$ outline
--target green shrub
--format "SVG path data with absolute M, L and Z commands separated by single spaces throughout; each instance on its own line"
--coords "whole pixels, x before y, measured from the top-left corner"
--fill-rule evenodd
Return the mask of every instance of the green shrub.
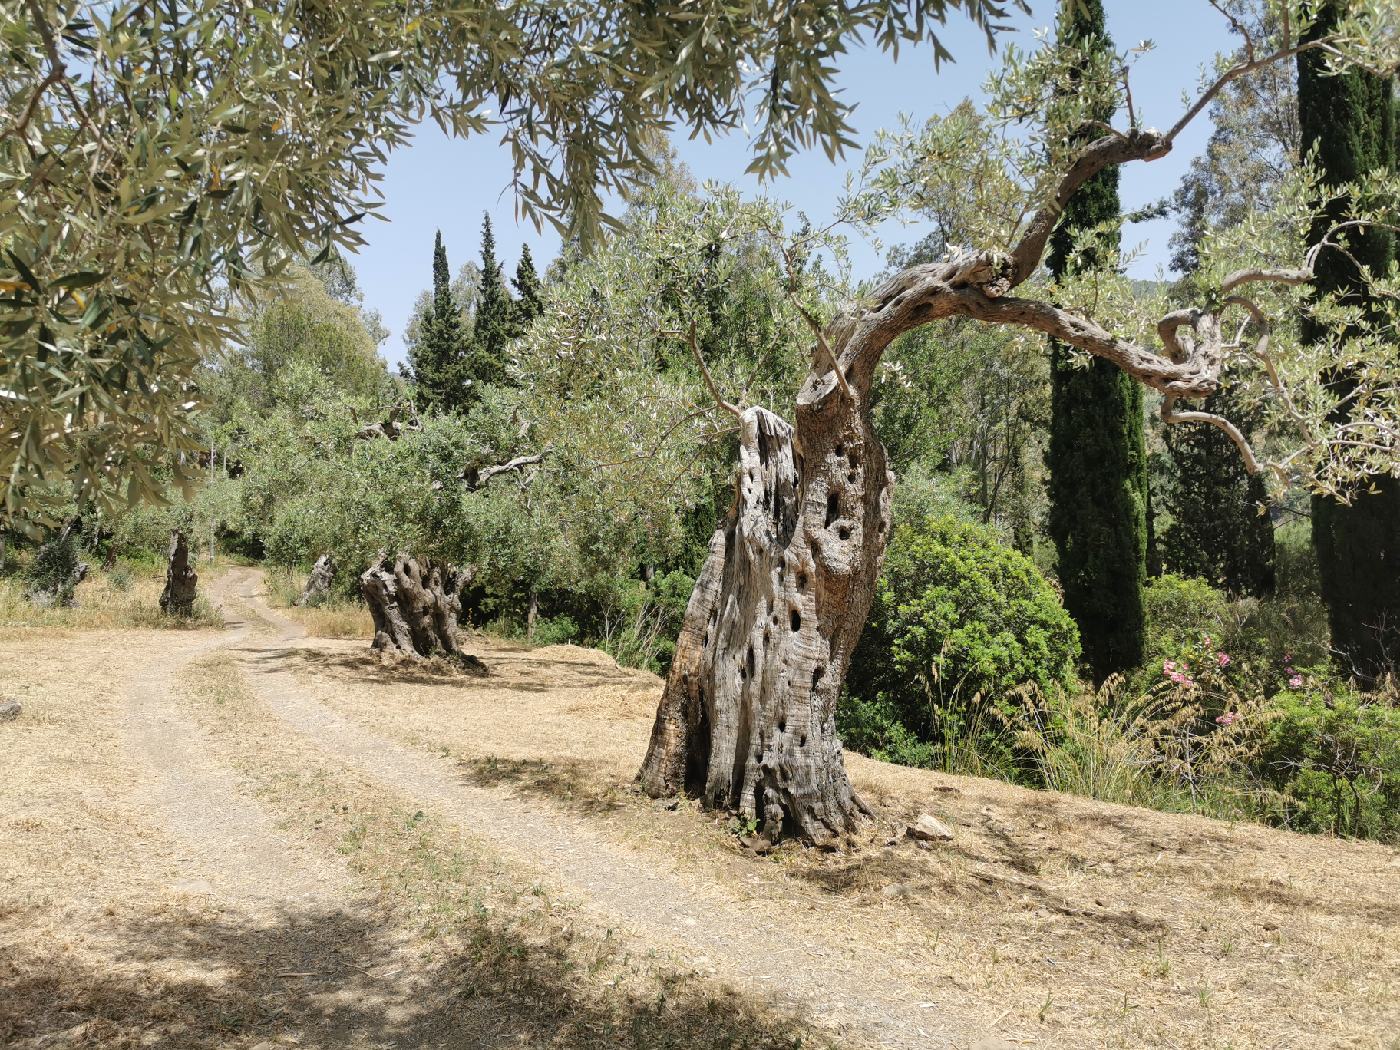
M 1187 578 L 1168 573 L 1149 581 L 1144 595 L 1148 628 L 1146 662 L 1149 669 L 1159 665 L 1163 659 L 1175 659 L 1187 648 L 1197 645 L 1204 636 L 1223 642 L 1230 633 L 1234 621 L 1229 597 L 1204 580 Z
M 1400 837 L 1400 701 L 1394 686 L 1376 694 L 1361 694 L 1348 685 L 1334 681 L 1329 667 L 1296 671 L 1291 678 L 1292 687 L 1274 697 L 1265 746 L 1259 761 L 1259 770 L 1276 791 L 1272 819 L 1295 829 L 1393 841 Z
M 940 752 L 934 745 L 920 740 L 900 721 L 898 713 L 888 701 L 882 699 L 866 700 L 858 696 L 847 696 L 838 709 L 841 738 L 847 747 L 879 760 L 919 768 L 933 768 L 939 764 Z
M 551 618 L 542 618 L 536 622 L 533 635 L 533 644 L 540 646 L 572 643 L 579 637 L 579 628 L 575 621 L 566 614 Z
M 887 726 L 897 723 L 916 741 L 935 744 L 940 756 L 933 764 L 962 769 L 1002 765 L 1007 759 L 1003 722 L 1020 705 L 1015 692 L 1030 685 L 1044 692 L 1073 687 L 1080 651 L 1077 631 L 1052 586 L 1024 556 L 1000 543 L 989 529 L 944 517 L 932 517 L 896 528 L 867 626 L 853 658 L 847 689 L 858 702 L 843 704 L 842 729 L 853 741 L 863 733 L 858 719 L 880 713 L 865 731 L 868 741 L 878 729 L 894 742 L 877 748 L 905 747 Z

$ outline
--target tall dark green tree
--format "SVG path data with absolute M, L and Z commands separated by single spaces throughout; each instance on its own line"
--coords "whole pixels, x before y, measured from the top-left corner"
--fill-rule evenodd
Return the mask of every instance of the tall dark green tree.
M 1269 500 L 1262 477 L 1248 474 L 1234 442 L 1214 427 L 1187 425 L 1166 427 L 1165 440 L 1173 474 L 1159 503 L 1172 519 L 1158 539 L 1165 568 L 1176 574 L 1204 579 L 1236 595 L 1263 596 L 1273 592 L 1276 580 L 1276 553 L 1272 519 L 1266 511 Z M 1202 409 L 1226 416 L 1251 432 L 1249 410 L 1227 391 L 1204 400 Z
M 500 383 L 506 380 L 507 347 L 513 335 L 514 305 L 501 273 L 501 267 L 496 256 L 494 232 L 488 213 L 483 219 L 481 253 L 481 277 L 471 343 L 470 377 L 474 387 Z
M 1173 295 L 1182 306 L 1200 301 L 1204 293 L 1197 278 L 1202 243 L 1210 230 L 1234 227 L 1252 214 L 1273 207 L 1281 185 L 1297 166 L 1299 142 L 1295 75 L 1292 65 L 1281 63 L 1227 86 L 1209 107 L 1213 128 L 1204 153 L 1194 158 L 1172 201 L 1181 225 L 1172 238 L 1173 266 L 1184 274 Z M 1274 590 L 1276 553 L 1272 518 L 1260 510 L 1268 501 L 1263 477 L 1249 475 L 1234 444 L 1217 428 L 1197 425 L 1164 427 L 1169 472 L 1162 489 L 1153 493 L 1154 506 L 1164 509 L 1170 522 L 1159 536 L 1159 552 L 1167 569 L 1181 575 L 1206 579 L 1235 594 L 1261 596 Z M 1227 389 L 1205 400 L 1202 409 L 1230 418 L 1251 437 L 1259 414 Z M 1253 4 L 1239 12 L 1257 39 L 1281 40 L 1281 29 L 1274 8 Z
M 535 268 L 529 246 L 524 244 L 512 283 L 515 287 L 516 297 L 514 315 L 517 330 L 521 331 L 543 312 L 543 305 L 540 281 Z
M 1049 528 L 1058 552 L 1058 571 L 1068 610 L 1079 626 L 1085 659 L 1096 681 L 1133 668 L 1143 660 L 1145 640 L 1144 590 L 1147 576 L 1148 534 L 1148 497 L 1141 386 L 1106 360 L 1097 357 L 1086 363 L 1073 361 L 1067 346 L 1052 342 L 1052 415 L 1047 457 L 1049 476 Z M 1119 236 L 1115 223 L 1120 211 L 1117 167 L 1109 167 L 1085 183 L 1070 200 L 1050 245 L 1047 262 L 1057 279 L 1077 270 L 1116 265 Z M 1109 49 L 1102 0 L 1062 0 L 1060 38 L 1067 43 L 1088 49 Z M 1097 118 L 1110 121 L 1113 112 L 1102 112 Z
M 446 412 L 466 408 L 470 395 L 468 364 L 468 339 L 459 304 L 451 289 L 447 256 L 439 230 L 434 242 L 432 301 L 419 338 L 409 351 L 410 370 L 418 389 L 419 407 L 426 411 Z
M 1348 504 L 1325 496 L 1313 499 L 1312 528 L 1334 644 L 1342 664 L 1366 682 L 1400 666 L 1400 480 L 1386 475 L 1356 486 Z M 1340 75 L 1329 75 L 1321 52 L 1309 51 L 1298 55 L 1298 104 L 1303 150 L 1315 150 L 1324 185 L 1336 187 L 1374 170 L 1396 169 L 1395 115 L 1392 81 L 1354 68 Z M 1350 233 L 1347 252 L 1328 249 L 1320 253 L 1315 266 L 1317 292 L 1334 293 L 1366 310 L 1372 306 L 1358 264 L 1383 274 L 1396 258 L 1395 238 L 1389 231 L 1371 228 Z M 1309 30 L 1310 37 L 1322 36 L 1335 26 L 1347 7 L 1344 0 L 1326 0 Z M 1335 200 L 1316 217 L 1311 238 L 1315 244 L 1349 209 L 1346 200 Z M 1343 394 L 1352 382 L 1345 373 L 1326 377 Z M 1327 335 L 1313 324 L 1305 324 L 1304 338 L 1319 339 Z

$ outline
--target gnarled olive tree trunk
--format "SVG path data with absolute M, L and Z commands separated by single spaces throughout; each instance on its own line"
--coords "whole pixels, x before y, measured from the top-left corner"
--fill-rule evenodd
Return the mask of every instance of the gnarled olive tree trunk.
M 198 576 L 190 564 L 187 539 L 181 530 L 174 530 L 172 534 L 168 560 L 166 582 L 158 603 L 163 613 L 171 615 L 190 616 L 193 612 Z
M 463 650 L 459 623 L 462 591 L 471 579 L 471 573 L 449 566 L 440 566 L 428 559 L 419 560 L 401 552 L 391 558 L 382 551 L 360 578 L 362 593 L 372 615 L 375 631 L 372 649 L 393 651 L 414 658 L 423 659 L 440 655 L 456 661 L 473 670 L 486 670 L 481 661 Z
M 685 789 L 711 804 L 760 822 L 768 840 L 792 833 L 810 841 L 826 841 L 855 830 L 866 812 L 847 779 L 835 723 L 836 700 L 869 606 L 889 533 L 891 480 L 882 446 L 871 429 L 866 392 L 870 376 L 853 374 L 845 389 L 828 374 L 810 379 L 799 398 L 796 428 L 764 408 L 749 408 L 741 416 L 740 457 L 734 504 L 716 533 L 690 602 L 640 779 L 645 790 L 657 795 Z
M 760 822 L 767 839 L 791 833 L 809 842 L 828 842 L 858 827 L 867 811 L 850 788 L 835 727 L 836 700 L 868 611 L 889 534 L 892 479 L 870 419 L 870 386 L 879 358 L 897 335 L 942 318 L 958 316 L 1029 328 L 1104 358 L 1163 394 L 1163 420 L 1215 424 L 1238 443 L 1251 471 L 1258 468 L 1244 438 L 1228 421 L 1208 413 L 1176 411 L 1178 399 L 1206 397 L 1218 388 L 1220 370 L 1231 349 L 1222 342 L 1220 312 L 1246 301 L 1230 292 L 1252 281 L 1298 282 L 1303 271 L 1249 271 L 1227 277 L 1214 308 L 1170 313 L 1158 326 L 1162 349 L 1149 349 L 1116 337 L 1089 319 L 1048 302 L 1010 295 L 1039 268 L 1048 238 L 1072 192 L 1106 166 L 1164 156 L 1181 124 L 1169 134 L 1139 130 L 1110 135 L 1087 146 L 1011 252 L 951 250 L 938 262 L 912 266 L 898 273 L 819 334 L 811 371 L 798 396 L 793 426 L 761 407 L 739 411 L 719 400 L 742 421 L 735 503 L 714 535 L 687 611 L 639 780 L 653 796 L 688 790 L 710 804 Z M 1264 340 L 1268 325 L 1255 316 Z
M 329 553 L 323 553 L 317 559 L 300 595 L 294 603 L 298 606 L 316 605 L 328 597 L 334 580 L 336 569 L 334 560 Z

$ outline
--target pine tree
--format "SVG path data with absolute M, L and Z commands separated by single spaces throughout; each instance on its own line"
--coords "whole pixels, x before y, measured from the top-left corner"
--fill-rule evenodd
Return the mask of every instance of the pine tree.
M 1344 665 L 1369 682 L 1400 665 L 1400 479 L 1388 476 L 1369 479 L 1351 495 L 1350 505 L 1324 496 L 1313 499 L 1312 530 L 1318 556 L 1323 596 L 1328 608 L 1333 643 Z M 1298 106 L 1304 151 L 1315 148 L 1324 186 L 1347 183 L 1371 171 L 1397 167 L 1392 82 L 1355 68 L 1340 75 L 1328 75 L 1322 52 L 1310 51 L 1298 55 Z M 1315 287 L 1319 293 L 1336 293 L 1364 309 L 1372 306 L 1356 266 L 1359 262 L 1376 274 L 1384 274 L 1395 258 L 1395 239 L 1388 230 L 1354 230 L 1349 239 L 1349 255 L 1331 249 L 1317 258 Z M 1346 6 L 1343 0 L 1329 0 L 1321 5 L 1308 38 L 1326 34 L 1336 25 Z M 1314 243 L 1347 212 L 1347 203 L 1339 200 L 1316 218 L 1311 239 Z M 1308 339 L 1323 339 L 1327 334 L 1314 324 L 1305 324 L 1303 335 Z M 1345 374 L 1327 378 L 1344 392 L 1350 383 Z
M 541 295 L 541 286 L 528 245 L 524 245 L 513 281 L 517 297 L 514 310 L 517 334 L 529 326 L 543 311 L 543 303 Z
M 451 289 L 447 256 L 439 230 L 434 243 L 432 301 L 423 324 L 421 336 L 409 353 L 411 374 L 418 388 L 419 407 L 425 411 L 447 412 L 466 408 L 470 394 L 467 369 L 468 350 L 466 332 L 459 305 Z
M 1049 470 L 1049 528 L 1058 552 L 1058 570 L 1067 609 L 1079 626 L 1085 658 L 1096 682 L 1139 665 L 1144 657 L 1148 495 L 1141 386 L 1100 357 L 1079 368 L 1066 346 L 1052 343 L 1052 422 L 1046 463 Z M 1115 264 L 1119 238 L 1116 230 L 1077 256 L 1073 252 L 1079 235 L 1118 218 L 1118 169 L 1111 166 L 1083 185 L 1072 197 L 1051 242 L 1047 261 L 1053 275 L 1061 278 L 1073 269 Z M 1105 28 L 1102 0 L 1062 0 L 1061 39 L 1082 46 L 1107 49 L 1112 45 Z M 1112 113 L 1096 115 L 1107 122 Z
M 470 373 L 474 388 L 506 381 L 507 347 L 512 337 L 514 306 L 501 274 L 501 268 L 496 258 L 494 233 L 488 213 L 483 219 L 481 258 L 481 277 L 472 340 Z

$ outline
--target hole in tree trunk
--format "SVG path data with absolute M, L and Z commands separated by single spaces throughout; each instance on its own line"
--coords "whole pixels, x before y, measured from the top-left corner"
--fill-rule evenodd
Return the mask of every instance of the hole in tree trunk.
M 825 527 L 829 528 L 839 515 L 839 499 L 837 494 L 833 492 L 828 494 L 827 501 L 825 523 Z
M 747 673 L 750 677 L 754 674 L 755 668 L 755 652 L 753 646 L 749 645 L 747 652 Z
M 838 529 L 838 535 L 840 539 L 844 541 L 849 539 L 851 534 L 850 527 L 843 526 Z
M 793 632 L 801 631 L 801 616 L 799 610 L 793 608 L 790 613 L 790 625 Z
M 807 584 L 807 577 L 805 573 L 799 573 L 797 583 L 798 591 L 805 591 Z

